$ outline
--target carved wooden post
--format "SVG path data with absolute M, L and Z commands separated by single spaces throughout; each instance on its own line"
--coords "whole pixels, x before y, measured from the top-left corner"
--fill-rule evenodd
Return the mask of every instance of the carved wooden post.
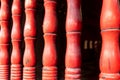
M 81 20 L 80 5 L 80 0 L 67 0 L 67 15 L 66 24 L 66 28 L 67 44 L 65 64 L 66 67 L 65 72 L 65 80 L 80 80 L 81 78 L 81 68 L 80 70 L 81 64 L 81 57 L 80 42 L 80 37 L 81 33 L 80 35 L 81 27 Z
M 22 67 L 21 63 L 22 59 L 21 54 L 21 41 L 22 37 L 21 22 L 21 12 L 22 14 L 21 5 L 21 1 L 19 0 L 13 0 L 12 10 L 12 14 L 13 24 L 12 31 L 11 35 L 13 48 L 11 56 L 11 80 L 22 80 L 22 68 L 20 67 Z
M 25 50 L 23 58 L 23 63 L 24 67 L 23 72 L 23 80 L 35 80 L 35 75 L 36 77 L 35 72 L 36 67 L 35 69 L 36 62 L 35 49 L 36 30 L 35 15 L 36 4 L 36 0 L 25 0 L 25 6 L 26 20 L 24 30 L 25 47 Z
M 43 65 L 42 76 L 42 80 L 57 80 L 57 66 L 56 68 L 57 63 L 57 59 L 56 46 L 56 42 L 55 44 L 56 38 L 57 25 L 56 10 L 56 0 L 51 0 L 53 1 L 49 0 L 44 0 L 45 12 L 45 14 L 43 26 L 44 37 L 45 43 L 43 55 Z
M 0 80 L 9 80 L 9 60 L 10 62 L 9 57 L 9 44 L 10 40 L 9 25 L 10 14 L 9 5 L 9 0 L 1 0 L 1 9 L 0 14 L 1 20 L 1 24 L 0 39 Z
M 120 80 L 120 73 L 119 75 L 120 67 L 120 61 L 119 46 L 119 7 L 118 0 L 103 0 L 102 10 L 101 14 L 100 23 L 101 28 L 102 42 L 102 49 L 100 59 L 100 68 L 101 72 L 99 80 Z

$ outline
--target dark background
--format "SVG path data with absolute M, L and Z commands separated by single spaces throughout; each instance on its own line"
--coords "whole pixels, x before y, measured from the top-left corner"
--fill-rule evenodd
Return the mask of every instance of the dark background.
M 102 3 L 102 0 L 81 0 L 82 18 L 82 28 L 81 41 L 81 45 L 82 63 L 82 68 L 81 66 L 82 72 L 81 71 L 82 76 L 82 80 L 98 80 L 99 72 L 99 59 L 101 47 L 101 41 L 99 19 L 100 21 L 100 15 Z M 64 80 L 65 61 L 63 60 L 65 60 L 66 42 L 65 26 L 66 16 L 67 7 L 66 0 L 57 0 L 57 13 L 58 25 L 57 38 L 56 45 L 57 49 L 58 63 L 57 65 L 58 69 L 58 80 Z M 41 0 L 37 0 L 36 18 L 37 32 L 36 46 L 35 50 L 36 48 L 37 62 L 36 68 L 37 79 L 35 80 L 41 80 L 42 72 L 42 55 L 44 46 L 44 42 L 43 35 L 42 26 L 44 15 L 44 10 L 43 1 Z M 22 28 L 24 28 L 25 19 L 24 6 L 24 0 L 21 0 L 23 9 L 22 20 Z M 23 43 L 22 48 L 22 54 L 24 54 L 24 50 L 25 46 L 24 41 L 24 37 L 22 40 Z M 85 40 L 87 43 L 87 48 L 84 48 L 85 44 Z M 12 27 L 12 17 L 11 19 L 11 29 Z M 10 5 L 12 5 L 12 0 L 11 1 Z M 12 43 L 11 45 L 11 51 L 12 49 Z M 91 45 L 92 47 L 92 48 L 90 47 Z

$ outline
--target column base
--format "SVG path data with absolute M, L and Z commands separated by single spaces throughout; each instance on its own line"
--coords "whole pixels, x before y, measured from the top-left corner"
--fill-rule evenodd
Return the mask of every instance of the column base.
M 57 80 L 57 67 L 43 67 L 42 74 L 42 80 Z
M 35 67 L 24 67 L 23 70 L 23 80 L 36 80 L 36 76 L 35 72 L 35 70 L 36 72 Z
M 0 80 L 9 80 L 9 66 L 7 65 L 0 65 Z
M 22 80 L 22 66 L 19 64 L 13 64 L 15 65 L 11 65 L 11 80 Z
M 66 68 L 65 73 L 65 80 L 81 80 L 81 69 L 77 68 Z
M 99 80 L 120 80 L 120 74 L 118 73 L 111 73 L 113 74 L 109 73 L 100 73 L 100 74 L 99 78 L 100 76 Z

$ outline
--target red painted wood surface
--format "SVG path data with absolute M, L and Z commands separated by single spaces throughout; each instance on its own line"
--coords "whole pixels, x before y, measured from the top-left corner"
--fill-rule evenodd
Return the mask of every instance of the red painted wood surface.
M 120 13 L 119 8 L 119 2 L 118 1 L 120 0 L 108 0 L 110 1 L 106 0 L 103 0 L 102 8 L 101 13 L 100 22 L 101 28 L 100 26 L 101 30 L 102 30 L 110 28 L 119 28 L 119 22 L 120 20 L 118 16 L 119 16 L 119 11 Z
M 103 0 L 102 11 L 101 10 L 100 26 L 101 30 L 102 42 L 102 49 L 100 59 L 100 69 L 101 71 L 99 80 L 120 80 L 120 73 L 119 75 L 120 67 L 120 61 L 119 46 L 119 22 L 120 18 L 118 17 L 119 15 L 119 5 L 118 0 Z
M 56 37 L 57 25 L 56 10 L 56 0 L 51 0 L 53 1 L 49 0 L 44 0 L 45 13 L 43 25 L 44 39 L 45 42 L 43 54 L 43 62 L 42 60 L 43 64 L 42 75 L 42 80 L 57 80 L 57 66 L 56 68 L 57 62 L 57 58 L 56 45 L 55 40 L 56 42 Z
M 1 25 L 0 38 L 0 80 L 9 80 L 9 60 L 10 62 L 9 57 L 9 46 L 10 38 L 9 27 L 10 13 L 9 4 L 9 0 L 1 0 L 1 5 L 0 16 L 1 20 L 0 18 Z
M 24 64 L 23 73 L 23 80 L 37 80 L 35 79 L 36 77 L 35 71 L 36 67 L 35 69 L 36 63 L 35 48 L 36 31 L 35 13 L 36 5 L 36 0 L 25 0 L 25 8 L 26 18 L 24 30 L 24 34 L 25 46 L 25 50 L 23 58 L 23 66 Z
M 67 12 L 66 27 L 66 32 L 67 42 L 67 46 L 65 60 L 65 65 L 66 69 L 65 70 L 65 80 L 80 80 L 81 78 L 81 68 L 80 70 L 81 64 L 81 56 L 80 41 L 80 37 L 81 33 L 80 33 L 82 25 L 81 23 L 81 19 L 80 6 L 80 0 L 67 0 Z
M 10 76 L 11 80 L 22 80 L 22 64 L 20 63 L 22 63 L 21 48 L 22 33 L 21 24 L 21 16 L 22 12 L 21 5 L 21 1 L 19 0 L 13 0 L 12 9 L 12 15 L 13 23 L 11 35 L 12 43 L 13 47 L 11 57 L 11 75 L 10 73 L 11 77 Z

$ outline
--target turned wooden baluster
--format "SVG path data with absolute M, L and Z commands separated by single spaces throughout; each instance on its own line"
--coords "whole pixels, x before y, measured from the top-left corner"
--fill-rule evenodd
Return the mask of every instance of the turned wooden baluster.
M 23 58 L 23 66 L 24 64 L 23 73 L 23 80 L 35 80 L 35 75 L 36 77 L 35 71 L 36 67 L 35 69 L 36 62 L 35 49 L 36 30 L 35 15 L 36 4 L 36 0 L 25 0 L 25 6 L 26 20 L 24 30 L 25 47 L 25 50 Z
M 42 76 L 42 80 L 57 80 L 57 69 L 56 64 L 57 66 L 57 61 L 56 46 L 56 42 L 55 44 L 56 38 L 57 25 L 56 10 L 56 0 L 51 0 L 53 1 L 49 0 L 44 0 L 45 12 L 45 14 L 43 26 L 44 37 L 45 43 L 43 55 L 43 63 Z
M 101 14 L 100 23 L 101 28 L 102 44 L 102 49 L 100 59 L 100 69 L 101 71 L 99 80 L 120 80 L 120 73 L 119 75 L 120 67 L 120 61 L 119 46 L 119 19 L 120 21 L 119 16 L 119 7 L 118 0 L 103 0 L 103 2 Z
M 9 24 L 10 15 L 9 4 L 9 0 L 1 0 L 1 6 L 0 15 L 1 21 L 0 19 L 1 24 L 0 39 L 0 80 L 9 80 L 9 60 L 10 62 L 9 57 L 9 47 L 10 39 Z
M 81 19 L 80 4 L 80 0 L 67 0 L 67 13 L 66 26 L 66 30 L 67 42 L 67 46 L 65 60 L 65 67 L 66 65 L 65 74 L 65 80 L 80 80 L 81 78 L 81 68 L 80 70 L 81 64 L 81 54 L 80 43 L 80 39 L 81 25 L 82 27 L 81 23 Z
M 13 48 L 11 56 L 11 80 L 22 80 L 22 68 L 21 61 L 22 63 L 21 50 L 21 41 L 22 37 L 21 24 L 21 12 L 22 14 L 21 5 L 21 0 L 13 0 L 12 10 L 12 14 L 13 24 L 12 31 L 11 35 Z

